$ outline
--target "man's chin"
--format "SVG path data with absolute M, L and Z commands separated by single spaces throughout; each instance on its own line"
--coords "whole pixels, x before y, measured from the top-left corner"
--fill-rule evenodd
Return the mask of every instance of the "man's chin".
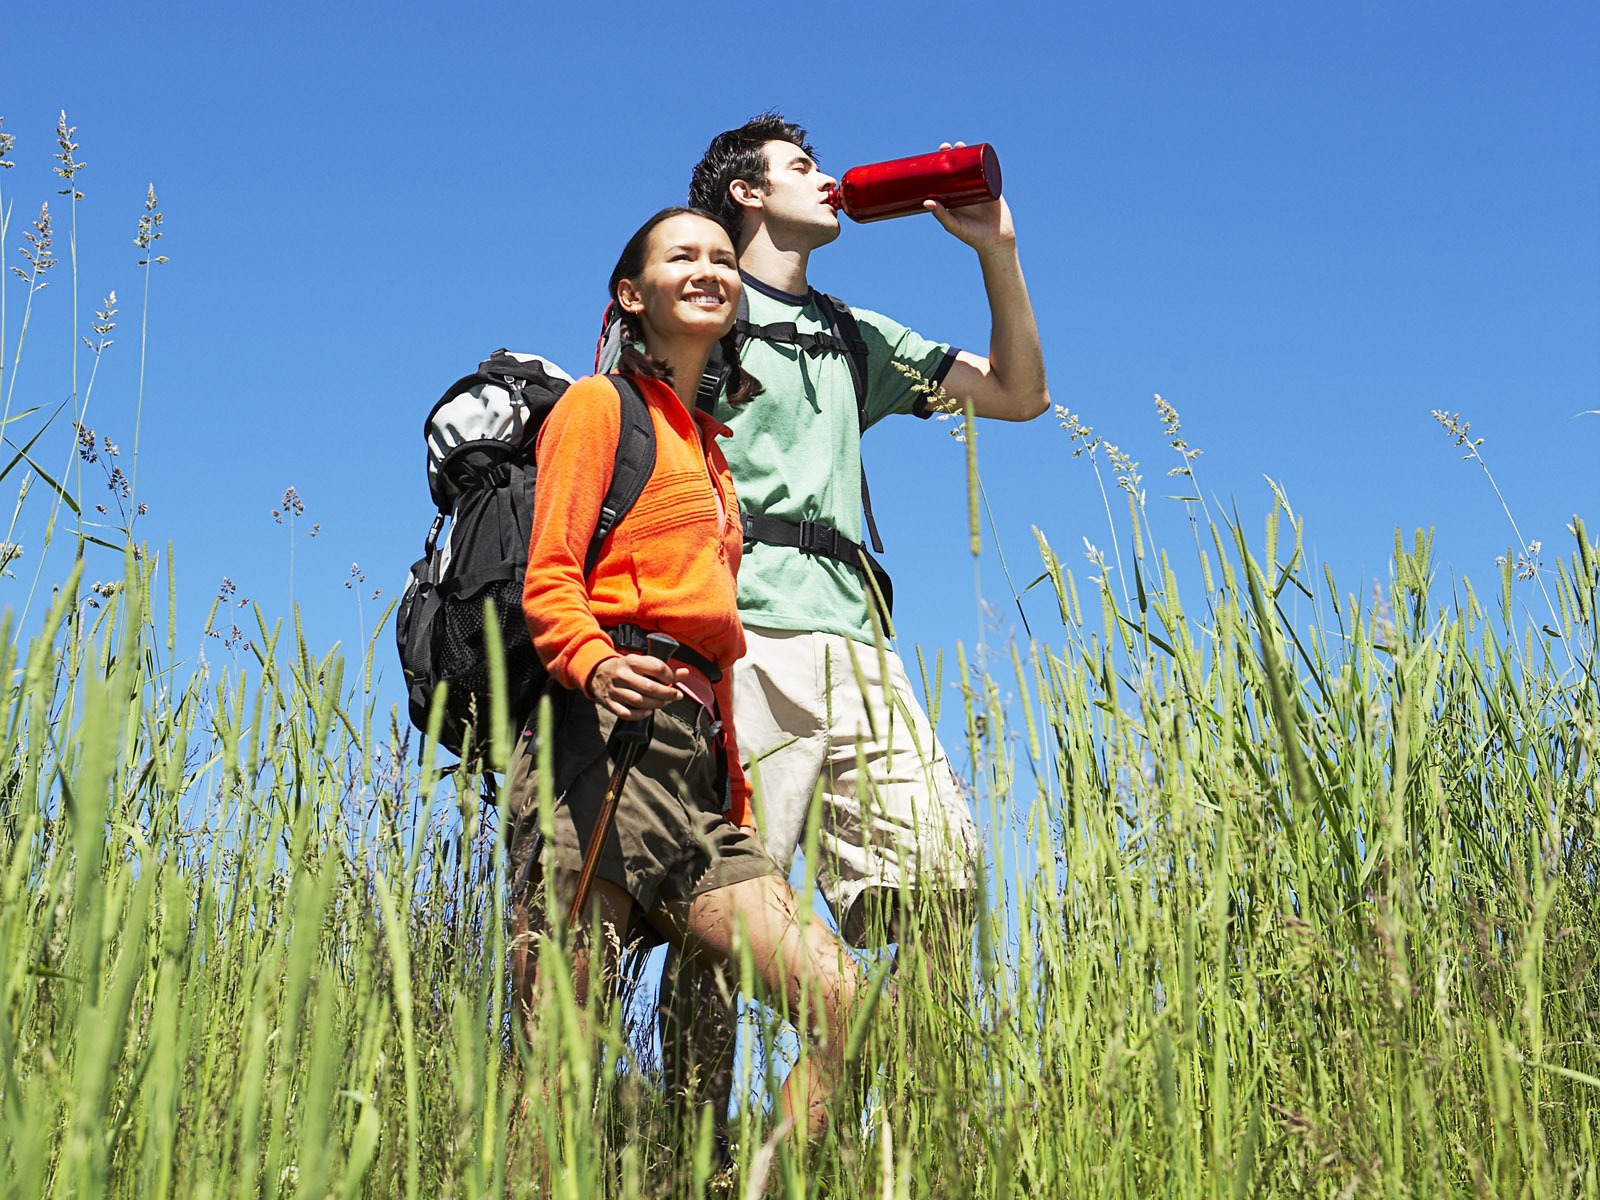
M 839 238 L 841 223 L 836 218 L 830 219 L 831 214 L 820 218 L 769 225 L 768 231 L 772 244 L 779 249 L 810 252 Z

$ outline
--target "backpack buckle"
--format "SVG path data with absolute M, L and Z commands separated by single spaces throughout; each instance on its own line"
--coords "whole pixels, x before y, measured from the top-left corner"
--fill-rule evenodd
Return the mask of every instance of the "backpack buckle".
M 800 549 L 805 552 L 833 558 L 838 558 L 838 534 L 836 529 L 830 525 L 809 519 L 802 519 L 799 524 L 800 532 Z
M 604 629 L 611 638 L 614 646 L 619 650 L 628 653 L 642 653 L 646 651 L 647 645 L 646 632 L 639 626 L 624 624 Z

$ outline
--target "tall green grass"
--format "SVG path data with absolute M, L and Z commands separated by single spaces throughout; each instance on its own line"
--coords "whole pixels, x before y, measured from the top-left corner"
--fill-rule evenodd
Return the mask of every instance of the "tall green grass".
M 1578 520 L 1544 620 L 1518 615 L 1514 557 L 1487 606 L 1469 587 L 1444 594 L 1424 535 L 1397 547 L 1392 587 L 1358 598 L 1307 564 L 1300 525 L 1280 497 L 1260 538 L 1195 506 L 1197 589 L 1180 597 L 1177 569 L 1148 533 L 1136 466 L 1077 425 L 1070 445 L 1105 454 L 1128 497 L 1127 561 L 1097 562 L 1080 582 L 1043 540 L 1036 596 L 1054 597 L 1060 634 L 958 654 L 963 711 L 944 713 L 946 735 L 963 729 L 972 788 L 992 828 L 971 988 L 922 986 L 935 937 L 904 948 L 894 987 L 860 1045 L 861 1089 L 839 1101 L 833 1133 L 809 1157 L 775 1134 L 768 1108 L 778 1080 L 759 1078 L 736 1120 L 739 1196 L 1600 1196 L 1600 866 L 1595 791 L 1600 709 L 1594 637 L 1600 553 Z M 628 1005 L 617 1005 L 585 1040 L 555 943 L 546 943 L 543 1033 L 530 1045 L 507 1013 L 504 846 L 478 777 L 420 759 L 373 670 L 381 629 L 354 664 L 260 612 L 233 662 L 188 653 L 171 552 L 90 546 L 114 584 L 85 587 L 83 559 L 61 571 L 48 613 L 0 636 L 0 1153 L 4 1196 L 686 1196 L 718 1193 L 706 1122 L 675 1140 Z M 781 1059 L 770 1024 L 755 1023 L 762 1063 Z

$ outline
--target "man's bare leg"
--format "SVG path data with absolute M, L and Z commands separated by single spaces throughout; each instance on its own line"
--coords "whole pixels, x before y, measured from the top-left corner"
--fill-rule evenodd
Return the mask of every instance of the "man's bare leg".
M 797 1022 L 803 1010 L 810 1018 L 801 1032 L 812 1046 L 786 1080 L 780 1096 L 780 1111 L 813 1139 L 821 1136 L 828 1122 L 827 1102 L 844 1080 L 849 1023 L 860 987 L 859 969 L 833 931 L 817 918 L 802 921 L 794 891 L 783 878 L 772 874 L 721 888 L 686 901 L 660 905 L 650 916 L 668 938 L 699 961 L 731 962 L 747 947 L 766 997 L 784 1004 Z
M 913 956 L 921 962 L 921 976 L 915 979 L 939 1007 L 954 1010 L 965 1006 L 971 999 L 973 978 L 972 953 L 977 916 L 976 889 L 946 889 L 908 894 L 894 888 L 868 887 L 857 898 L 846 915 L 842 932 L 850 945 L 899 946 L 896 971 L 911 942 L 916 944 Z
M 728 1121 L 734 1069 L 737 1016 L 734 972 L 726 967 L 702 964 L 669 944 L 662 974 L 657 1012 L 666 1095 L 680 1119 L 682 1131 L 691 1135 L 698 1127 L 699 1114 L 707 1105 L 711 1105 L 713 1135 L 725 1155 L 728 1143 Z

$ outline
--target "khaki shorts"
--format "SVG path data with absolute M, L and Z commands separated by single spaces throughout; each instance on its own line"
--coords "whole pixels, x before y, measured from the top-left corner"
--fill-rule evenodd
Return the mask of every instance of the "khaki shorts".
M 599 859 L 596 876 L 624 889 L 634 901 L 640 918 L 663 902 L 687 900 L 720 887 L 779 872 L 755 835 L 726 819 L 717 768 L 717 747 L 712 718 L 697 702 L 681 698 L 654 712 L 650 745 L 629 772 Z M 557 692 L 553 724 L 555 744 L 554 846 L 545 851 L 543 865 L 579 872 L 614 768 L 606 744 L 617 718 L 580 694 Z M 535 736 L 526 728 L 519 738 L 512 765 L 509 808 L 512 878 L 518 879 L 538 839 Z
M 790 864 L 804 837 L 813 797 L 820 785 L 817 874 L 820 889 L 843 930 L 853 929 L 852 907 L 866 888 L 932 888 L 958 890 L 974 887 L 978 840 L 971 810 L 907 678 L 898 654 L 831 634 L 746 627 L 747 654 L 733 668 L 733 692 L 739 749 L 754 786 L 758 823 L 766 849 L 779 864 Z

